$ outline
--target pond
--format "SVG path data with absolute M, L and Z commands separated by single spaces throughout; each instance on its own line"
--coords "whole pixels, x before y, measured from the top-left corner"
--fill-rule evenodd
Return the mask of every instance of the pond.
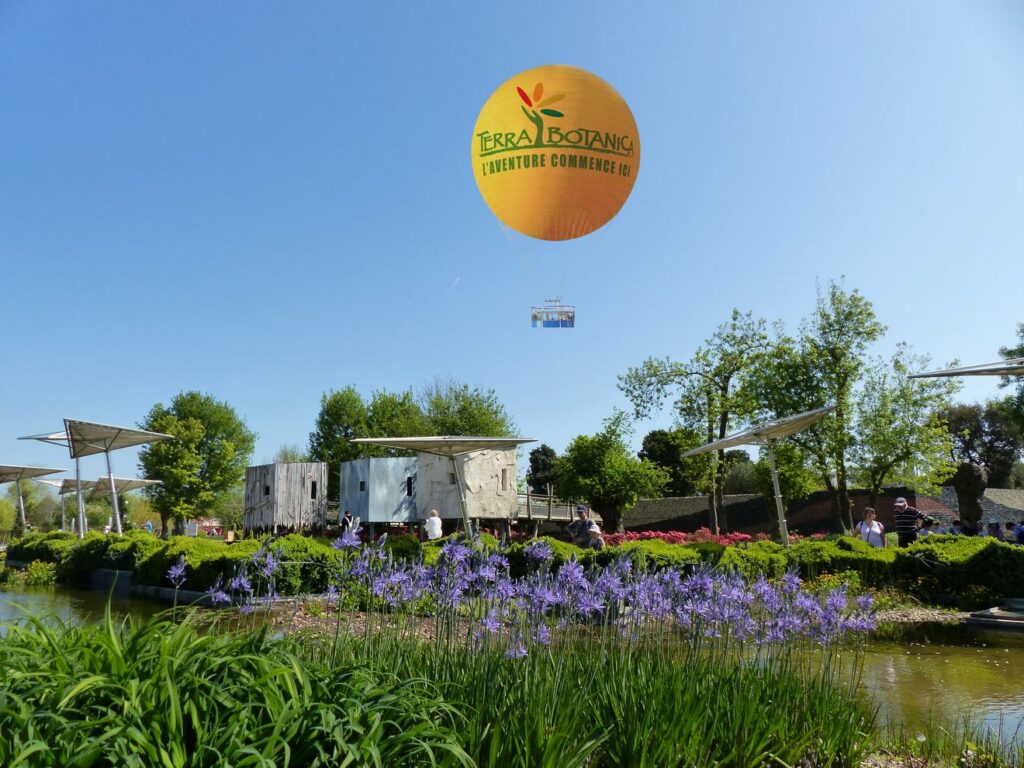
M 884 628 L 867 644 L 862 681 L 865 691 L 877 702 L 882 719 L 923 731 L 929 719 L 949 723 L 971 714 L 1006 740 L 1024 744 L 1024 682 L 1024 632 L 1001 631 L 946 624 L 897 625 Z M 106 595 L 101 591 L 41 587 L 0 590 L 0 637 L 6 632 L 4 625 L 24 617 L 27 611 L 36 615 L 54 615 L 63 620 L 78 623 L 96 621 L 103 617 Z M 146 599 L 115 597 L 111 602 L 114 616 L 144 618 L 168 607 Z

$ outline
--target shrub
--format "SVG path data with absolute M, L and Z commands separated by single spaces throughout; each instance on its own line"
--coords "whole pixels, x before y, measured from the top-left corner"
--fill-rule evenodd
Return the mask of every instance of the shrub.
M 25 584 L 28 586 L 42 586 L 53 585 L 56 581 L 56 564 L 49 562 L 34 561 L 28 564 L 25 573 Z
M 12 542 L 8 548 L 8 557 L 12 560 L 26 563 L 36 561 L 58 563 L 77 542 L 74 534 L 62 532 L 53 532 L 49 533 L 33 533 Z
M 773 542 L 757 542 L 752 544 L 729 547 L 725 549 L 719 561 L 719 567 L 728 570 L 738 572 L 748 579 L 755 579 L 761 576 L 772 579 L 782 577 L 787 569 L 788 563 L 782 546 Z
M 393 536 L 389 535 L 385 543 L 385 548 L 395 560 L 399 560 L 407 562 L 416 562 L 422 557 L 423 551 L 423 547 L 418 539 L 414 536 L 403 534 Z

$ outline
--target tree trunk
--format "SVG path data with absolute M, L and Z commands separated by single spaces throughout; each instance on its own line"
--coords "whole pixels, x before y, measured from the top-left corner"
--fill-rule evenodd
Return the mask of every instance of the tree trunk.
M 718 524 L 717 503 L 716 494 L 713 489 L 708 495 L 709 527 L 713 534 L 718 535 L 719 528 Z
M 173 535 L 180 536 L 185 535 L 185 517 L 176 516 L 174 519 L 174 524 Z
M 169 517 L 161 512 L 160 517 L 161 524 L 160 531 L 160 539 L 168 539 L 171 535 L 171 530 L 169 524 Z
M 987 487 L 989 471 L 985 466 L 969 462 L 962 462 L 958 467 L 952 481 L 957 496 L 959 511 L 959 516 L 965 527 L 971 529 L 976 532 L 983 516 L 983 511 L 981 500 Z
M 624 518 L 619 510 L 608 509 L 610 510 L 597 510 L 601 515 L 604 531 L 612 533 L 624 533 Z

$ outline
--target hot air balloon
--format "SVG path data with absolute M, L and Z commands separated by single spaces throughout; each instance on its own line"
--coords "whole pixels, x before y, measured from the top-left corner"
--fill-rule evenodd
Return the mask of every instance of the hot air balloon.
M 475 124 L 471 152 L 474 174 L 481 194 L 496 217 L 508 227 L 534 238 L 556 241 L 581 237 L 603 226 L 619 212 L 632 190 L 639 169 L 640 151 L 637 127 L 628 105 L 608 83 L 592 73 L 570 66 L 554 65 L 525 70 L 500 86 L 485 103 Z

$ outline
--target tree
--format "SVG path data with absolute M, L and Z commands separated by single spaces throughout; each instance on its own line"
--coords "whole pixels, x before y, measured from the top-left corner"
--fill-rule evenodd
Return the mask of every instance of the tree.
M 957 404 L 942 411 L 938 416 L 948 422 L 951 439 L 949 458 L 953 461 L 960 463 L 964 462 L 987 466 L 988 472 L 988 484 L 993 487 L 1001 488 L 1009 486 L 1015 465 L 1018 461 L 1024 448 L 1024 438 L 1015 418 L 1013 398 L 1006 398 L 999 400 L 991 400 L 984 404 Z
M 555 483 L 554 468 L 557 456 L 553 448 L 546 444 L 542 444 L 529 452 L 529 468 L 526 479 L 531 490 L 534 494 L 545 495 L 549 492 L 548 488 Z
M 848 292 L 833 280 L 823 292 L 819 290 L 816 307 L 810 318 L 801 324 L 799 338 L 793 339 L 781 333 L 767 354 L 763 355 L 749 385 L 764 417 L 777 418 L 829 405 L 836 407 L 830 415 L 790 438 L 811 462 L 832 498 L 833 515 L 839 524 L 849 529 L 853 526 L 849 489 L 850 475 L 849 461 L 854 441 L 854 394 L 868 361 L 868 349 L 885 332 L 885 326 L 878 321 L 870 302 L 856 290 Z
M 309 455 L 298 446 L 291 444 L 285 444 L 280 446 L 272 459 L 270 463 L 303 463 L 309 461 Z
M 484 390 L 457 382 L 452 379 L 437 379 L 421 388 L 419 401 L 432 435 L 452 435 L 498 437 L 510 437 L 515 435 L 517 428 L 493 389 Z
M 1001 386 L 1007 386 L 1016 385 L 1017 391 L 1011 402 L 1011 413 L 1019 429 L 1024 433 L 1024 376 L 1016 376 L 1014 377 L 1004 377 Z M 1024 358 L 1024 323 L 1017 325 L 1018 345 L 1000 348 L 1000 353 L 1005 359 Z
M 789 438 L 775 441 L 773 446 L 775 462 L 781 494 L 786 505 L 804 498 L 822 487 L 817 475 L 811 468 L 806 456 L 799 446 Z M 762 450 L 754 467 L 754 473 L 756 492 L 761 494 L 771 501 L 775 494 L 770 465 L 766 451 Z M 769 501 L 769 506 L 773 519 L 775 514 L 773 502 Z
M 367 437 L 408 437 L 434 434 L 429 425 L 423 409 L 414 397 L 411 389 L 399 394 L 394 394 L 383 391 L 375 392 L 372 396 L 367 419 Z M 407 455 L 408 452 L 399 452 L 392 449 L 378 448 L 380 455 L 386 456 L 397 455 Z
M 638 458 L 650 461 L 666 471 L 669 479 L 664 491 L 665 495 L 680 497 L 693 495 L 708 488 L 712 477 L 713 464 L 711 455 L 703 454 L 681 459 L 681 453 L 702 445 L 704 441 L 702 435 L 695 430 L 681 427 L 671 430 L 654 429 L 644 436 Z
M 768 347 L 768 338 L 764 321 L 734 309 L 730 320 L 720 325 L 696 352 L 688 363 L 676 363 L 669 358 L 659 359 L 649 358 L 638 368 L 632 368 L 624 375 L 619 377 L 619 387 L 631 402 L 636 416 L 642 417 L 661 407 L 666 397 L 672 392 L 676 393 L 675 407 L 679 424 L 700 433 L 707 443 L 726 437 L 731 429 L 745 422 L 753 412 L 755 404 L 742 382 L 757 359 Z M 723 450 L 712 457 L 709 510 L 714 531 L 718 533 L 726 468 Z
M 874 506 L 883 487 L 893 485 L 912 487 L 921 492 L 931 492 L 954 473 L 956 467 L 950 457 L 951 443 L 948 427 L 938 412 L 949 404 L 949 400 L 958 383 L 952 379 L 909 379 L 910 371 L 927 369 L 927 357 L 913 356 L 905 345 L 899 345 L 890 363 L 879 360 L 867 369 L 854 403 L 854 426 L 856 438 L 850 454 L 854 476 L 860 486 L 870 491 L 869 506 Z
M 755 494 L 760 492 L 755 465 L 747 451 L 739 449 L 725 451 L 725 459 L 726 471 L 723 490 L 725 494 Z
M 0 532 L 6 532 L 14 530 L 18 521 L 18 514 L 16 504 L 11 502 L 8 498 L 0 498 Z
M 146 490 L 161 518 L 163 536 L 169 535 L 168 521 L 173 519 L 176 534 L 183 533 L 186 519 L 191 516 L 209 517 L 225 495 L 242 483 L 245 469 L 253 452 L 256 436 L 228 403 L 215 400 L 212 396 L 191 391 L 178 394 L 168 407 L 158 403 L 150 411 L 140 428 L 174 435 L 177 439 L 156 442 L 144 448 L 138 457 L 145 476 L 162 482 Z
M 592 436 L 580 435 L 571 442 L 563 456 L 557 459 L 555 465 L 556 491 L 562 499 L 583 499 L 602 517 L 606 530 L 621 532 L 623 528 L 623 515 L 641 498 L 659 497 L 668 479 L 667 471 L 649 461 L 635 458 L 626 444 L 627 426 L 624 414 L 618 412 L 604 422 L 604 430 Z
M 315 461 L 328 463 L 328 499 L 334 502 L 339 501 L 340 463 L 362 457 L 361 446 L 352 444 L 351 439 L 368 436 L 368 411 L 362 398 L 352 385 L 341 390 L 325 392 L 321 398 L 321 405 L 314 428 L 309 437 L 309 455 Z

